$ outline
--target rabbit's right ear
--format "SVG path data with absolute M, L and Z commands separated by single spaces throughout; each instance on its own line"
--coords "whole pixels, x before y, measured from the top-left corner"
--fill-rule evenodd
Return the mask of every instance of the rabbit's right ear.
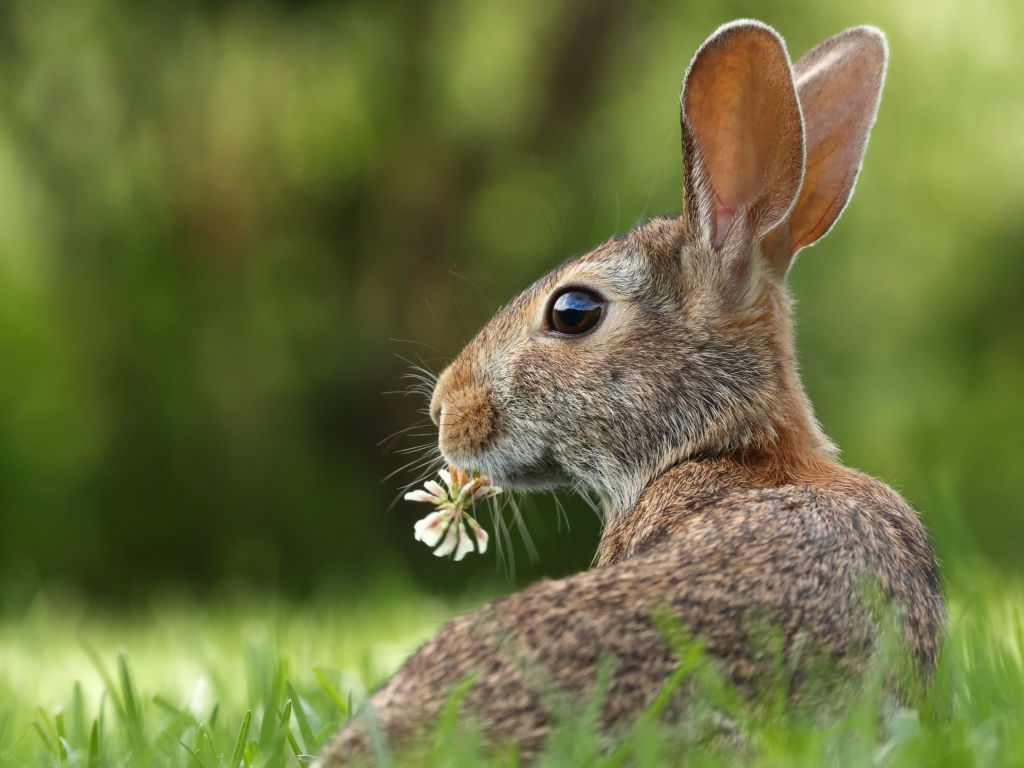
M 884 33 L 872 27 L 856 27 L 835 35 L 809 51 L 793 67 L 805 123 L 807 148 L 806 171 L 800 197 L 787 222 L 773 231 L 764 244 L 765 257 L 779 277 L 784 277 L 794 255 L 826 234 L 840 216 L 852 194 L 878 108 L 886 69 L 887 49 Z
M 680 99 L 684 170 L 683 215 L 692 231 L 740 267 L 749 266 L 753 245 L 786 219 L 798 196 L 804 171 L 803 126 L 789 59 L 782 39 L 772 28 L 755 21 L 739 21 L 722 26 L 698 49 L 687 72 Z

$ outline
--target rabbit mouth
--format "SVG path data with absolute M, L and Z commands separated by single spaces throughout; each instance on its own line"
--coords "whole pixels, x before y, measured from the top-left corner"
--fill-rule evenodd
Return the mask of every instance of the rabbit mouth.
M 494 484 L 510 490 L 527 491 L 542 491 L 551 490 L 569 485 L 571 481 L 556 463 L 549 457 L 525 460 L 521 457 L 510 456 L 499 450 L 487 450 L 465 463 L 465 468 L 477 471 L 485 476 Z
M 517 473 L 501 474 L 493 473 L 488 476 L 502 488 L 520 491 L 546 491 L 564 487 L 569 484 L 569 479 L 560 473 L 553 472 L 549 473 Z

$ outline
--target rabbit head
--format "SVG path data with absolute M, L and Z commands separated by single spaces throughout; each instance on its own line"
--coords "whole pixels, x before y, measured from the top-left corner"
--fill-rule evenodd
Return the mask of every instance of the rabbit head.
M 782 474 L 827 458 L 834 450 L 814 420 L 796 372 L 784 279 L 795 252 L 822 237 L 839 216 L 852 192 L 880 96 L 886 58 L 884 36 L 872 28 L 851 29 L 819 45 L 792 67 L 779 34 L 761 23 L 744 21 L 723 26 L 695 53 L 680 94 L 684 174 L 682 214 L 654 219 L 551 271 L 500 310 L 439 377 L 429 410 L 440 429 L 439 448 L 450 463 L 487 474 L 495 483 L 523 489 L 573 485 L 597 492 L 610 514 L 628 509 L 648 483 L 674 463 L 699 455 L 774 456 Z

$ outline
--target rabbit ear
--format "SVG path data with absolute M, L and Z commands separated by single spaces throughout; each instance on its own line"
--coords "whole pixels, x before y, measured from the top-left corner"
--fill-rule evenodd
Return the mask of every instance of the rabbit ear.
M 697 51 L 688 69 L 681 95 L 681 119 L 684 161 L 684 215 L 719 249 L 734 239 L 748 245 L 758 241 L 788 216 L 801 187 L 804 161 L 803 126 L 788 55 L 782 40 L 772 28 L 755 21 L 738 21 L 720 27 Z
M 884 33 L 872 27 L 859 27 L 849 29 L 821 43 L 802 57 L 794 67 L 798 94 L 805 121 L 807 150 L 806 172 L 800 197 L 786 225 L 773 232 L 765 246 L 766 257 L 780 275 L 784 275 L 795 253 L 824 236 L 838 219 L 852 194 L 878 108 L 884 79 L 888 52 Z

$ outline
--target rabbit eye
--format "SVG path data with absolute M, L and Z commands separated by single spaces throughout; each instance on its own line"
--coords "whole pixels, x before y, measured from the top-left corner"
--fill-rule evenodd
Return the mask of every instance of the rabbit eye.
M 603 313 L 604 303 L 599 297 L 589 291 L 577 289 L 570 289 L 558 296 L 552 304 L 550 312 L 550 323 L 552 329 L 562 334 L 578 335 L 591 330 L 597 325 Z

